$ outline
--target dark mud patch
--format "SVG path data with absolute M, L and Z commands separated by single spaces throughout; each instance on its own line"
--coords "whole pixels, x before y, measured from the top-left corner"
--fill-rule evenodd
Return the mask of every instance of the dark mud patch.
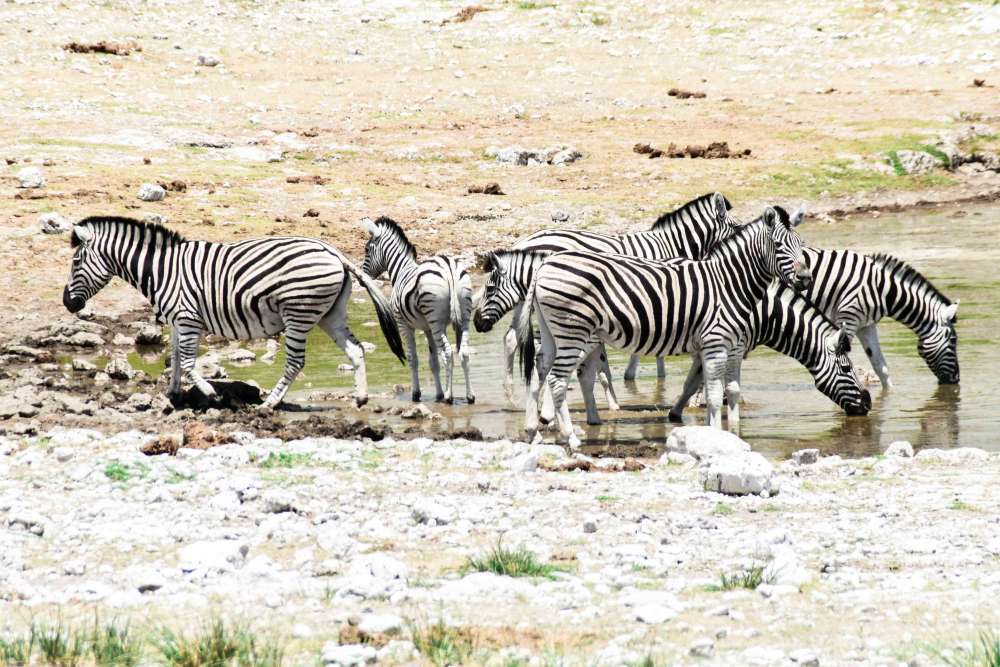
M 101 40 L 101 41 L 92 43 L 78 42 L 73 41 L 63 45 L 63 49 L 75 53 L 89 53 L 106 54 L 120 56 L 127 56 L 134 52 L 143 50 L 135 42 L 114 42 Z
M 218 409 L 237 410 L 250 406 L 256 406 L 263 402 L 260 388 L 242 381 L 208 381 L 215 390 L 217 395 L 208 398 L 196 388 L 192 386 L 182 391 L 179 396 L 169 397 L 174 408 L 179 410 L 188 409 L 199 412 L 214 408 Z
M 275 437 L 285 440 L 292 440 L 319 437 L 331 437 L 341 439 L 358 439 L 365 438 L 378 441 L 392 434 L 392 428 L 383 424 L 373 424 L 363 420 L 340 417 L 326 417 L 318 415 L 311 415 L 304 419 L 286 421 L 276 415 L 244 411 L 239 417 L 243 417 L 236 426 L 256 432 L 258 437 L 265 436 Z

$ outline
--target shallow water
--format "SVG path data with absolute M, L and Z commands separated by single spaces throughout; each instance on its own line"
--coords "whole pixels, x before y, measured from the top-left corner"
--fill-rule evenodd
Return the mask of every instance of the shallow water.
M 907 329 L 887 319 L 878 328 L 895 387 L 884 393 L 877 381 L 870 388 L 874 406 L 867 417 L 848 417 L 813 387 L 810 374 L 797 362 L 761 347 L 744 362 L 742 436 L 767 456 L 784 456 L 800 448 L 817 447 L 825 453 L 858 456 L 878 453 L 893 440 L 908 439 L 917 447 L 973 446 L 1000 451 L 1000 443 L 994 435 L 1000 422 L 985 400 L 987 389 L 995 383 L 991 373 L 1000 351 L 993 339 L 1000 322 L 996 301 L 1000 280 L 994 271 L 1000 259 L 1000 207 L 994 204 L 868 216 L 829 225 L 808 223 L 800 229 L 809 246 L 851 249 L 864 253 L 890 252 L 914 265 L 952 299 L 960 298 L 958 330 L 962 385 L 941 387 L 917 354 L 915 336 Z M 571 386 L 570 397 L 575 423 L 585 428 L 584 445 L 590 453 L 648 454 L 650 445 L 661 445 L 672 426 L 665 422 L 665 411 L 680 388 L 688 366 L 688 358 L 668 359 L 666 380 L 657 381 L 653 359 L 642 365 L 636 383 L 621 381 L 627 357 L 613 352 L 610 359 L 622 412 L 601 411 L 606 424 L 588 428 L 578 390 Z M 506 404 L 502 388 L 502 339 L 509 317 L 487 334 L 473 333 L 472 383 L 478 400 L 475 405 L 434 405 L 433 380 L 426 365 L 426 346 L 420 338 L 422 390 L 429 407 L 445 416 L 441 428 L 458 429 L 476 426 L 488 437 L 521 436 L 523 387 L 517 385 L 518 407 Z M 311 391 L 351 389 L 353 374 L 337 370 L 347 359 L 318 328 L 310 336 L 306 367 L 287 400 L 304 403 Z M 368 375 L 371 393 L 391 390 L 395 384 L 409 385 L 409 371 L 388 352 L 368 303 L 352 303 L 350 323 L 358 338 L 376 343 L 376 351 L 368 355 Z M 232 378 L 255 380 L 269 388 L 281 374 L 282 354 L 273 365 L 227 366 Z M 851 356 L 861 373 L 870 371 L 869 362 L 858 344 Z M 688 408 L 685 423 L 703 423 L 704 411 Z M 162 367 L 162 360 L 132 360 L 150 372 Z M 461 368 L 456 365 L 457 396 L 465 396 Z M 396 395 L 400 404 L 409 404 L 409 389 Z M 597 387 L 598 407 L 604 408 L 603 392 Z M 355 301 L 365 293 L 355 286 Z

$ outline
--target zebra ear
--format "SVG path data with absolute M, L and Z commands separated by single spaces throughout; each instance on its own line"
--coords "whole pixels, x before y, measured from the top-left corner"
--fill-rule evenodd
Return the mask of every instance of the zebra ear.
M 478 269 L 484 272 L 492 272 L 495 267 L 495 253 L 491 251 L 480 253 L 477 252 L 477 260 L 476 265 Z
M 379 227 L 375 225 L 371 219 L 366 217 L 361 220 L 361 224 L 364 229 L 369 233 L 372 238 L 377 238 L 379 235 Z
M 842 327 L 838 334 L 837 346 L 835 352 L 838 356 L 850 353 L 851 349 L 851 337 L 845 328 Z
M 83 244 L 87 243 L 93 239 L 93 230 L 87 227 L 75 225 L 72 232 L 71 239 L 71 244 L 73 248 Z
M 790 227 L 793 228 L 797 227 L 803 223 L 805 215 L 805 209 L 802 205 L 790 216 Z
M 762 217 L 764 223 L 769 229 L 773 229 L 776 223 L 779 219 L 779 216 L 776 210 L 772 207 L 768 207 L 765 211 Z
M 716 213 L 716 218 L 719 223 L 724 222 L 727 218 L 727 213 L 731 206 L 729 202 L 721 192 L 715 192 L 712 198 Z
M 942 312 L 942 316 L 945 322 L 951 322 L 955 319 L 960 302 L 960 300 L 956 300 L 955 302 L 944 308 Z

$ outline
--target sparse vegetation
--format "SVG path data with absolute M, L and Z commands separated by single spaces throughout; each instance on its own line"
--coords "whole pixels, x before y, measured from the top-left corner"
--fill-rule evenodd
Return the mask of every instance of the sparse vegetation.
M 732 514 L 734 511 L 733 507 L 723 502 L 718 502 L 715 506 L 712 513 L 718 516 L 724 516 Z
M 975 511 L 976 507 L 957 498 L 952 500 L 948 507 L 949 510 L 962 511 Z
M 307 464 L 311 461 L 312 454 L 302 454 L 286 452 L 270 452 L 265 460 L 259 463 L 259 467 L 267 469 L 278 468 L 290 468 Z
M 410 625 L 411 640 L 416 648 L 424 658 L 437 666 L 466 664 L 476 649 L 475 636 L 469 631 L 465 629 L 446 625 L 442 619 L 430 625 Z
M 766 565 L 754 563 L 745 569 L 731 573 L 721 572 L 719 585 L 708 586 L 710 591 L 725 591 L 739 589 L 756 590 L 761 584 L 774 584 L 774 576 L 766 574 Z
M 552 579 L 557 568 L 549 564 L 540 562 L 535 554 L 522 547 L 512 550 L 505 548 L 500 542 L 485 556 L 478 558 L 470 558 L 465 567 L 466 571 L 490 572 L 500 575 L 515 577 L 542 577 Z
M 143 478 L 148 475 L 150 468 L 144 464 L 140 463 L 130 465 L 122 463 L 118 461 L 112 461 L 105 466 L 104 473 L 109 480 L 125 483 L 135 478 Z
M 220 619 L 211 622 L 209 626 L 192 635 L 178 633 L 168 628 L 161 629 L 153 641 L 167 667 L 279 667 L 283 664 L 284 650 L 275 642 L 260 638 L 247 628 L 238 624 L 228 624 Z
M 0 664 L 4 667 L 24 667 L 28 665 L 37 664 L 53 667 L 74 667 L 81 665 L 100 667 L 132 667 L 138 664 L 142 656 L 142 641 L 133 634 L 127 625 L 122 626 L 115 623 L 103 624 L 96 620 L 91 628 L 75 628 L 71 625 L 60 623 L 50 625 L 34 622 L 23 637 L 0 637 Z
M 941 663 L 950 667 L 1000 667 L 1000 636 L 994 630 L 982 630 L 969 650 L 934 650 L 935 657 L 939 659 Z

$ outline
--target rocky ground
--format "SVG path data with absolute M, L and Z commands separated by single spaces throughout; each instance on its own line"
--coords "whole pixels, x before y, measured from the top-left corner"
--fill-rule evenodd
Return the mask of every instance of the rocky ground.
M 928 665 L 963 656 L 979 632 L 998 622 L 995 600 L 1000 591 L 997 486 L 1000 456 L 973 449 L 913 451 L 902 443 L 883 456 L 852 461 L 805 452 L 792 460 L 730 475 L 731 462 L 757 456 L 742 451 L 739 440 L 688 426 L 670 438 L 671 451 L 658 461 L 570 459 L 561 448 L 500 441 L 305 438 L 285 441 L 235 431 L 229 444 L 150 455 L 141 453 L 158 436 L 131 430 L 111 436 L 85 429 L 53 430 L 42 436 L 0 439 L 0 636 L 10 636 L 33 618 L 85 623 L 97 609 L 104 618 L 130 619 L 134 629 L 144 630 L 164 621 L 190 628 L 217 616 L 248 619 L 255 630 L 285 648 L 286 664 L 382 664 L 593 665 L 651 664 L 842 665 Z M 474 570 L 469 560 L 485 557 L 497 546 L 532 551 L 540 576 L 515 577 Z M 422 643 L 432 627 L 446 628 L 452 642 L 443 654 Z M 723 574 L 744 580 L 725 584 Z
M 424 410 L 404 415 L 383 395 L 359 411 L 337 395 L 338 409 L 317 414 L 260 414 L 237 403 L 171 405 L 162 395 L 165 382 L 122 363 L 136 345 L 155 346 L 160 335 L 137 293 L 117 282 L 92 301 L 84 321 L 66 315 L 59 298 L 72 255 L 64 233 L 72 222 L 91 214 L 120 214 L 160 221 L 190 237 L 229 240 L 255 235 L 298 234 L 323 237 L 357 258 L 362 250 L 358 219 L 387 213 L 402 222 L 422 252 L 448 251 L 468 258 L 551 224 L 608 231 L 644 229 L 659 213 L 707 191 L 723 190 L 746 218 L 766 203 L 799 203 L 828 223 L 851 212 L 998 196 L 998 6 L 989 2 L 762 2 L 721 10 L 710 2 L 500 2 L 475 5 L 398 2 L 38 2 L 15 0 L 0 10 L 0 58 L 6 89 L 0 100 L 0 443 L 0 646 L 36 621 L 119 618 L 146 634 L 165 623 L 193 631 L 219 616 L 244 621 L 285 648 L 286 664 L 420 663 L 553 664 L 966 664 L 979 633 L 998 626 L 997 455 L 974 450 L 895 452 L 871 459 L 766 462 L 728 442 L 722 456 L 657 442 L 642 460 L 569 458 L 562 450 L 439 430 Z M 533 552 L 533 577 L 506 577 L 469 567 L 499 545 Z M 219 361 L 241 352 L 215 341 L 203 372 L 220 377 Z

